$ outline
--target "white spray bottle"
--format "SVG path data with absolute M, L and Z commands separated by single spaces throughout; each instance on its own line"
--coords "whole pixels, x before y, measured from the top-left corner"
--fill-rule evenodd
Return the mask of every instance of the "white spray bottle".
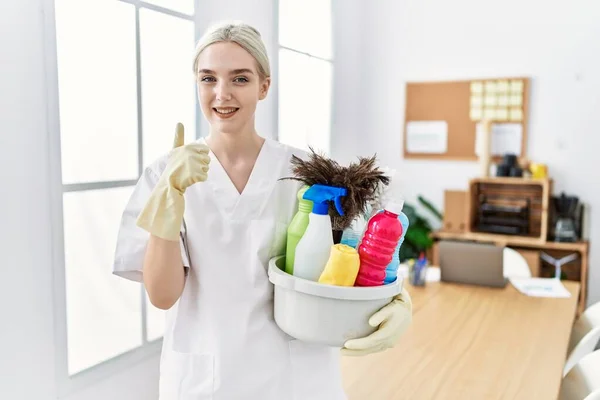
M 313 201 L 313 208 L 309 218 L 309 224 L 304 234 L 298 243 L 296 248 L 293 275 L 308 280 L 317 281 L 324 269 L 330 256 L 331 249 L 333 245 L 333 240 L 331 220 L 328 213 L 328 201 L 334 201 L 337 210 L 340 215 L 344 215 L 341 205 L 341 197 L 345 196 L 348 191 L 344 188 L 334 187 L 322 185 L 314 185 L 304 193 L 304 199 Z

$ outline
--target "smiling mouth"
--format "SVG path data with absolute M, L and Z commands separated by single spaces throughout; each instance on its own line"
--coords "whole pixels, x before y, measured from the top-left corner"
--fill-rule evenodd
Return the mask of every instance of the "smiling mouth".
M 240 108 L 232 107 L 214 107 L 213 109 L 218 116 L 226 118 L 233 116 L 239 109 Z

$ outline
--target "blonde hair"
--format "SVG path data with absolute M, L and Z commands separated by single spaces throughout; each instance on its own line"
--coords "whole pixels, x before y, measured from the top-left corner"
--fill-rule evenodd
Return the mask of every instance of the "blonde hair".
M 210 27 L 200 39 L 196 46 L 193 64 L 193 71 L 195 75 L 198 73 L 198 60 L 200 55 L 204 49 L 213 44 L 221 42 L 232 42 L 239 45 L 254 57 L 257 63 L 258 73 L 263 79 L 271 76 L 269 60 L 265 45 L 259 32 L 256 28 L 244 23 L 235 21 L 228 21 L 219 23 Z

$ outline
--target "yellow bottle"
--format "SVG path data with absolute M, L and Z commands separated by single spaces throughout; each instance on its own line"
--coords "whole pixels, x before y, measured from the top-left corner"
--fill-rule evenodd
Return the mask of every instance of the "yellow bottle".
M 360 261 L 357 250 L 345 244 L 337 244 L 331 247 L 330 256 L 324 270 L 321 275 L 318 281 L 319 283 L 340 286 L 354 286 L 355 281 L 359 271 Z
M 533 163 L 530 165 L 530 169 L 532 173 L 532 177 L 536 179 L 542 179 L 547 178 L 547 165 L 539 163 Z

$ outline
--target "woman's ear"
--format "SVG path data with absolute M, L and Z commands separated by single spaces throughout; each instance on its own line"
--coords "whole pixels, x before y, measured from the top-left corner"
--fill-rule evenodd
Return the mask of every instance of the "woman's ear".
M 261 100 L 265 99 L 268 93 L 270 87 L 271 81 L 271 79 L 272 78 L 268 77 L 263 79 L 262 80 L 260 84 L 259 95 L 259 100 Z

